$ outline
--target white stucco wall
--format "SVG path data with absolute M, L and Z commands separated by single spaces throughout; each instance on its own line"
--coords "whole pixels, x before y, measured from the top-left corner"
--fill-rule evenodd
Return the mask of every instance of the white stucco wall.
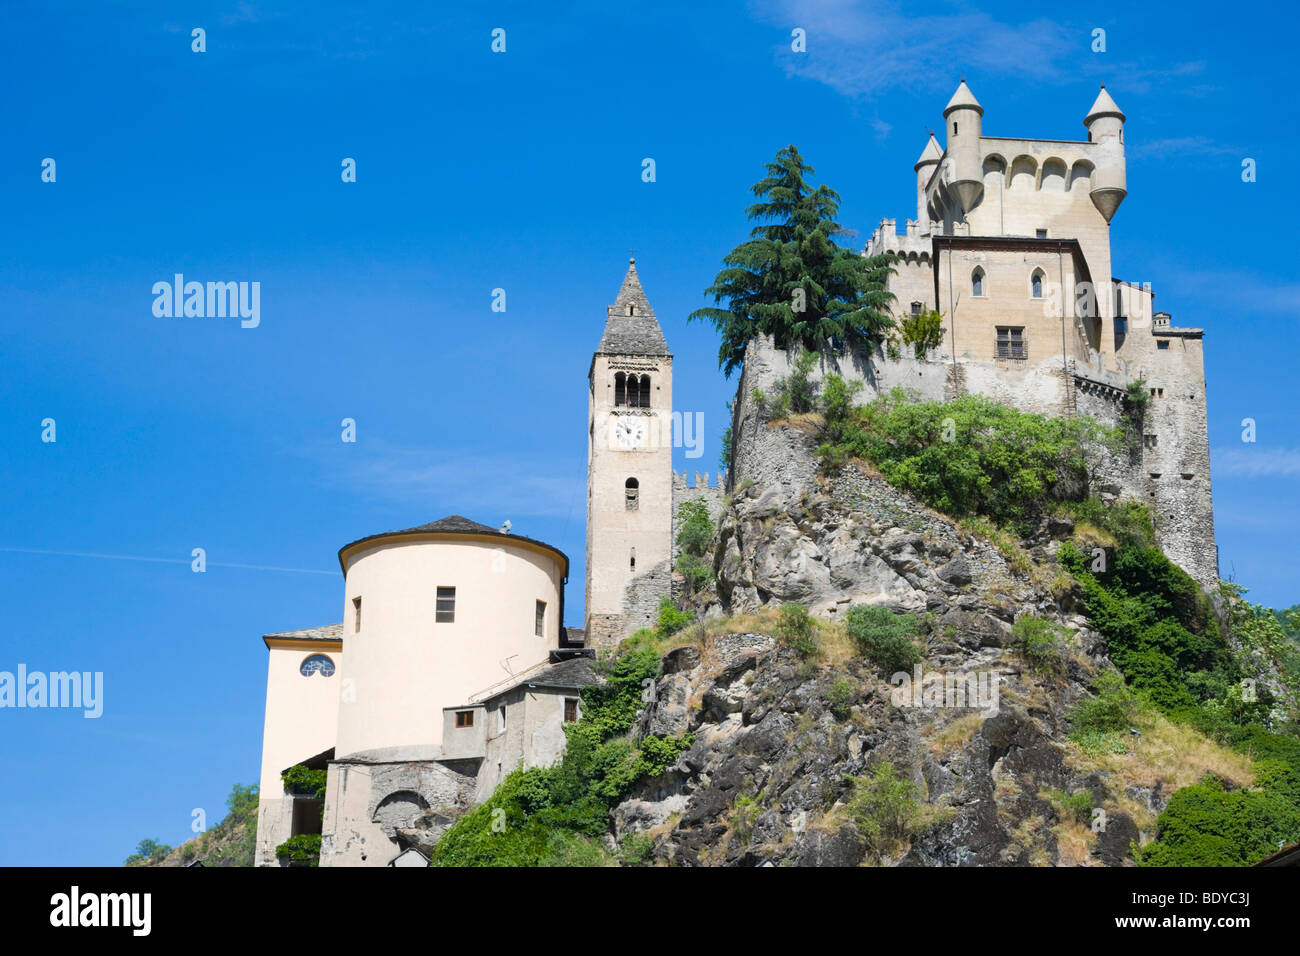
M 348 689 L 339 706 L 336 755 L 341 758 L 358 752 L 410 746 L 440 746 L 443 733 L 443 708 L 462 703 L 481 689 L 543 661 L 559 643 L 563 571 L 561 559 L 552 552 L 524 541 L 466 535 L 438 535 L 380 539 L 346 554 L 345 633 L 349 651 L 342 675 Z M 455 622 L 435 622 L 436 591 L 439 586 L 456 588 Z M 545 637 L 534 634 L 535 601 L 546 601 Z M 363 599 L 360 632 L 354 632 L 353 599 Z

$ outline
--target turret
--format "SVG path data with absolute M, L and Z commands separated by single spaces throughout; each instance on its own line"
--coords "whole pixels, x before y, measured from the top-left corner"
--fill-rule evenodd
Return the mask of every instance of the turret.
M 1090 197 L 1108 223 L 1126 195 L 1126 166 L 1123 139 L 1123 128 L 1126 117 L 1108 93 L 1103 82 L 1099 95 L 1084 120 L 1090 142 L 1098 145 Z
M 979 201 L 983 192 L 982 160 L 980 150 L 983 110 L 963 79 L 944 111 L 947 141 L 947 155 L 950 163 L 951 187 L 955 193 L 964 213 L 968 213 Z
M 917 178 L 917 224 L 921 235 L 929 234 L 931 218 L 929 214 L 926 193 L 927 186 L 935 170 L 942 158 L 942 152 L 932 132 L 931 131 L 928 142 L 914 166 Z

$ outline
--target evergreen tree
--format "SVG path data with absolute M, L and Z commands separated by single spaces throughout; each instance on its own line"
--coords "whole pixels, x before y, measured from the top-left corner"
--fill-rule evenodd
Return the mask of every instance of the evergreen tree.
M 843 229 L 835 222 L 840 196 L 824 184 L 814 188 L 804 178 L 814 172 L 792 144 L 778 152 L 774 161 L 766 164 L 767 176 L 751 188 L 758 201 L 746 210 L 749 220 L 768 220 L 751 230 L 751 238 L 734 249 L 723 260 L 725 267 L 706 291 L 720 307 L 725 300 L 729 308 L 711 307 L 695 310 L 688 319 L 711 321 L 720 334 L 719 364 L 728 376 L 742 364 L 746 344 L 758 334 L 772 335 L 778 347 L 785 349 L 801 345 L 815 352 L 825 348 L 866 350 L 893 324 L 887 308 L 894 296 L 886 290 L 887 276 L 893 273 L 891 254 L 867 258 L 834 242 Z

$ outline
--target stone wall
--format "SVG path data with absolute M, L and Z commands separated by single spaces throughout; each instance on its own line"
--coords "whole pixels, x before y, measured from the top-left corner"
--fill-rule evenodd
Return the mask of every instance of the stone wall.
M 1127 386 L 1140 378 L 1156 391 L 1144 421 L 1142 447 L 1101 458 L 1096 477 L 1101 491 L 1146 503 L 1151 509 L 1160 544 L 1167 554 L 1207 590 L 1217 586 L 1218 574 L 1214 532 L 1200 331 L 1171 329 L 1158 323 L 1155 329 L 1131 333 L 1125 349 L 1133 357 L 1115 372 L 1096 356 L 1090 362 L 1062 364 L 1060 355 L 1037 362 L 960 360 L 955 365 L 942 347 L 920 361 L 907 349 L 898 357 L 821 354 L 810 378 L 821 383 L 830 373 L 863 384 L 857 400 L 862 404 L 895 387 L 905 387 L 924 400 L 949 401 L 958 393 L 978 392 L 1023 410 L 1053 416 L 1082 412 L 1110 427 L 1122 427 Z M 794 424 L 769 425 L 766 411 L 753 400 L 756 388 L 769 397 L 793 368 L 793 356 L 774 347 L 770 339 L 759 339 L 749 345 L 733 408 L 733 455 L 728 480 L 729 491 L 748 483 L 760 488 L 779 487 L 786 495 L 814 487 L 818 473 L 805 426 Z
M 451 761 L 404 759 L 416 755 L 396 752 L 391 754 L 357 755 L 329 763 L 320 866 L 382 866 L 406 847 L 398 831 L 409 828 L 428 811 L 445 811 L 446 824 L 475 803 L 477 761 Z

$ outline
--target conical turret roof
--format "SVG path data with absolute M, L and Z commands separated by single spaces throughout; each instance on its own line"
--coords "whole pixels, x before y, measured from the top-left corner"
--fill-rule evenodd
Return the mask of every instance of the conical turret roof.
M 925 164 L 938 163 L 942 158 L 942 150 L 932 132 L 931 132 L 927 143 L 923 151 L 914 165 L 914 170 Z
M 1124 114 L 1107 91 L 1103 83 L 1095 101 L 1084 120 L 1084 126 L 1089 125 L 1094 119 L 1104 116 L 1115 116 L 1123 122 L 1126 118 Z
M 607 308 L 607 322 L 596 354 L 669 356 L 669 352 L 661 329 L 655 317 L 640 281 L 633 258 L 629 260 L 629 266 L 614 304 Z
M 953 96 L 945 108 L 943 114 L 945 118 L 952 110 L 960 108 L 973 108 L 983 116 L 983 109 L 967 85 L 963 77 Z

